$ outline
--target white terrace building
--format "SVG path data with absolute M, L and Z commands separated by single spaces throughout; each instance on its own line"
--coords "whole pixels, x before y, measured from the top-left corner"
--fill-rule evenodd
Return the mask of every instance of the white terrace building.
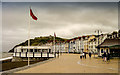
M 56 52 L 58 52 L 67 53 L 68 51 L 68 43 L 62 42 L 64 43 L 57 43 L 55 46 Z
M 65 52 L 68 53 L 69 51 L 69 43 L 67 41 L 65 44 Z
M 82 52 L 83 52 L 84 48 L 84 41 L 83 43 L 84 38 L 82 37 L 79 38 L 79 43 L 80 47 L 79 45 L 79 51 Z
M 75 43 L 74 40 L 70 40 L 69 45 L 69 52 L 74 52 L 75 46 L 74 48 L 75 44 L 74 46 Z
M 75 52 L 80 52 L 80 42 L 78 37 L 75 41 L 75 45 L 74 43 L 75 47 L 74 45 L 75 49 Z
M 65 43 L 61 43 L 60 46 L 60 52 L 63 52 L 61 53 L 66 52 L 65 49 Z
M 65 45 L 62 43 L 57 43 L 55 46 L 56 53 L 57 52 L 64 52 L 65 50 Z
M 78 53 L 83 52 L 84 48 L 84 44 L 83 39 L 85 38 L 82 37 L 80 37 L 76 39 L 72 39 L 69 43 L 69 52 L 77 52 Z
M 83 52 L 84 48 L 84 44 L 83 39 L 85 38 L 81 37 L 78 37 L 75 41 L 74 46 L 75 44 L 75 52 L 79 52 L 77 53 Z
M 88 54 L 88 42 L 89 36 L 84 36 L 83 38 L 83 42 L 84 48 L 83 52 L 87 52 Z
M 84 44 L 83 39 L 85 38 L 82 37 L 80 37 L 76 39 L 72 39 L 69 43 L 69 52 L 77 52 L 78 53 L 83 52 L 84 48 Z

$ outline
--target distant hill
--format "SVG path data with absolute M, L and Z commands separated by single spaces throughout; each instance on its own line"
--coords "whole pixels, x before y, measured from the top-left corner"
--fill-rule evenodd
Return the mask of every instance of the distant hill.
M 30 45 L 33 46 L 40 46 L 47 43 L 53 42 L 54 37 L 50 35 L 51 36 L 41 37 L 35 37 L 34 39 L 30 39 Z M 13 47 L 10 51 L 9 49 L 9 52 L 13 52 L 15 47 L 19 46 L 27 46 L 28 44 L 28 40 L 26 40 L 26 41 L 14 46 L 14 49 Z M 68 42 L 66 41 L 70 39 L 59 38 L 61 37 L 56 37 L 55 41 L 56 39 L 56 42 Z

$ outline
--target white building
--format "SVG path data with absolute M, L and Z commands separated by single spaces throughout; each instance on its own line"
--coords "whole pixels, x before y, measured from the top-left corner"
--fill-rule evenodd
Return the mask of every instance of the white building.
M 52 54 L 52 50 L 50 46 L 29 46 L 31 47 L 25 46 L 19 46 L 15 48 L 14 47 L 14 52 L 13 56 L 16 57 L 32 57 L 30 58 L 35 57 L 54 57 L 54 54 Z
M 83 52 L 84 48 L 84 37 L 80 37 L 72 39 L 69 43 L 70 47 L 70 51 L 73 52 L 74 52 L 78 53 Z
M 84 47 L 84 41 L 83 43 L 84 38 L 82 37 L 79 38 L 80 48 L 79 48 L 81 53 L 82 51 L 83 53 Z
M 83 39 L 83 43 L 84 47 L 83 50 L 84 48 L 83 52 L 87 52 L 88 54 L 88 42 L 89 36 L 84 36 Z
M 78 37 L 78 38 L 70 40 L 69 43 L 69 52 L 74 52 L 78 53 L 83 52 L 84 48 L 84 44 L 83 39 L 85 38 L 81 37 Z
M 67 43 L 63 42 L 61 43 L 60 41 L 60 43 L 56 43 L 56 52 L 58 52 L 67 53 L 68 51 L 68 43 L 66 42 Z
M 70 54 L 72 52 L 74 52 L 75 47 L 74 43 L 75 44 L 74 40 L 72 40 L 74 39 L 70 40 L 69 45 L 69 50 Z
M 75 52 L 79 53 L 80 51 L 80 42 L 78 37 L 76 40 L 75 38 L 75 45 L 74 43 L 75 47 Z

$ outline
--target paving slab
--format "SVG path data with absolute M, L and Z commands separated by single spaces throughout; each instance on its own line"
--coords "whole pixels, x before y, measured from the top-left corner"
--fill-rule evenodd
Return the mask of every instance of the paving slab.
M 82 59 L 81 61 L 80 56 L 80 54 L 62 54 L 60 57 L 55 59 L 55 60 L 47 62 L 47 63 L 42 64 L 35 66 L 34 66 L 30 68 L 15 72 L 16 73 L 118 73 L 118 59 L 110 59 L 112 60 L 108 63 L 109 62 L 102 62 L 104 61 L 100 58 L 94 58 L 94 56 L 92 56 L 91 60 L 88 56 L 88 54 L 86 59 Z

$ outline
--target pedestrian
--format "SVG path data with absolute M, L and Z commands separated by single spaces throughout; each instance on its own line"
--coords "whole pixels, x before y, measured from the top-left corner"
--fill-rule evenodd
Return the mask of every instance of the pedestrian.
M 80 59 L 82 59 L 82 54 L 80 54 Z
M 82 55 L 84 59 L 85 54 L 83 52 Z
M 85 55 L 84 54 L 86 60 L 86 53 L 84 53 Z
M 102 54 L 102 58 L 104 62 L 104 54 Z
M 58 56 L 59 58 L 59 51 L 57 51 Z
M 110 53 L 107 53 L 107 63 L 109 61 L 110 63 Z
M 89 58 L 91 58 L 91 52 L 89 52 Z
M 106 52 L 104 52 L 104 60 L 106 63 L 106 56 L 107 58 Z

